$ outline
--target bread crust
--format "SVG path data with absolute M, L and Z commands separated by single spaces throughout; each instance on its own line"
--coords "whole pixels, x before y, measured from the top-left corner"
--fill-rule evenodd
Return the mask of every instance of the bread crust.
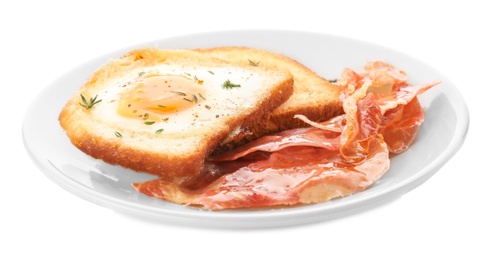
M 137 139 L 148 143 L 146 134 L 127 130 L 116 125 L 95 119 L 92 115 L 93 111 L 80 106 L 80 94 L 90 98 L 101 92 L 106 81 L 110 78 L 123 74 L 136 68 L 167 62 L 193 63 L 197 66 L 205 66 L 211 64 L 218 66 L 238 66 L 227 62 L 201 55 L 193 51 L 181 50 L 139 49 L 128 53 L 119 59 L 111 61 L 97 70 L 85 83 L 75 95 L 64 106 L 58 117 L 60 125 L 65 131 L 71 142 L 80 150 L 96 159 L 100 159 L 107 163 L 119 165 L 140 172 L 144 172 L 160 176 L 192 176 L 198 174 L 206 158 L 231 131 L 248 121 L 257 121 L 270 111 L 285 102 L 292 94 L 293 78 L 289 72 L 269 69 L 265 70 L 254 69 L 250 70 L 259 73 L 278 75 L 280 79 L 275 86 L 270 88 L 270 95 L 257 101 L 257 106 L 226 121 L 226 123 L 208 131 L 202 130 L 203 134 L 198 137 L 175 136 L 170 142 L 169 150 L 178 149 L 174 147 L 192 145 L 192 151 L 183 153 L 162 152 L 156 149 L 150 149 L 142 148 L 145 144 L 138 144 Z M 128 138 L 119 138 L 113 133 L 117 132 Z M 132 143 L 126 141 L 131 137 Z

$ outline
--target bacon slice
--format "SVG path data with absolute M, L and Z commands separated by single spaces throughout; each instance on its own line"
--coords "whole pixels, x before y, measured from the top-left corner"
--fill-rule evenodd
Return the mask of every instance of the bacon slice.
M 221 158 L 213 162 L 209 161 L 206 166 L 206 170 L 212 168 L 214 172 L 201 174 L 192 178 L 169 181 L 162 178 L 133 185 L 137 190 L 150 196 L 162 199 L 174 198 L 174 202 L 191 205 L 199 205 L 205 208 L 214 210 L 236 208 L 265 207 L 284 205 L 292 205 L 325 201 L 336 197 L 349 195 L 363 190 L 379 179 L 389 167 L 389 152 L 381 136 L 374 134 L 368 137 L 372 140 L 366 142 L 367 157 L 361 163 L 353 164 L 345 161 L 341 156 L 338 149 L 301 143 L 285 141 L 287 147 L 282 147 L 275 144 L 269 147 L 266 146 L 268 138 L 263 138 L 256 141 L 257 146 L 253 146 L 245 151 L 237 151 L 236 156 Z M 255 147 L 265 147 L 269 154 L 266 159 L 251 161 L 243 158 L 258 151 Z M 236 169 L 221 167 L 227 158 L 238 164 L 243 163 L 249 165 Z M 211 182 L 202 179 L 212 176 L 219 177 Z M 315 137 L 316 131 L 307 131 L 307 133 Z M 199 183 L 196 187 L 189 183 Z M 338 136 L 338 132 L 331 132 Z M 374 103 L 374 98 L 369 100 Z
M 372 93 L 375 97 L 377 105 L 380 107 L 382 116 L 379 132 L 383 135 L 391 153 L 402 153 L 412 144 L 424 119 L 424 112 L 418 101 L 417 96 L 440 83 L 440 81 L 435 81 L 430 83 L 417 85 L 407 85 L 408 78 L 405 72 L 395 69 L 393 66 L 381 61 L 373 61 L 364 66 L 365 71 L 361 73 L 357 73 L 350 69 L 345 69 L 338 80 L 339 84 L 344 90 L 341 97 L 344 101 L 344 110 L 355 109 L 355 107 L 349 104 L 356 95 L 366 95 L 373 86 L 389 86 L 392 90 L 386 94 Z M 352 137 L 352 133 L 345 133 L 343 138 Z M 353 114 L 353 111 L 346 111 L 346 115 Z
M 340 132 L 328 131 L 314 127 L 307 128 L 301 128 L 288 130 L 263 137 L 237 148 L 232 151 L 209 159 L 215 161 L 225 161 L 234 160 L 242 157 L 256 151 L 274 152 L 292 146 L 306 146 L 321 147 L 330 150 L 338 150 L 340 146 L 340 140 L 339 138 Z
M 163 178 L 132 184 L 137 191 L 152 197 L 186 205 L 196 205 L 212 210 L 266 207 L 322 202 L 338 197 L 345 196 L 364 190 L 380 179 L 390 166 L 389 154 L 404 152 L 414 141 L 420 125 L 424 118 L 423 110 L 416 97 L 439 82 L 422 85 L 410 86 L 406 84 L 407 78 L 406 74 L 383 62 L 376 61 L 366 64 L 364 72 L 358 73 L 346 68 L 337 82 L 342 89 L 342 98 L 345 114 L 322 123 L 312 122 L 299 114 L 297 118 L 309 123 L 311 127 L 290 130 L 261 138 L 227 153 L 208 160 L 199 174 L 193 177 Z

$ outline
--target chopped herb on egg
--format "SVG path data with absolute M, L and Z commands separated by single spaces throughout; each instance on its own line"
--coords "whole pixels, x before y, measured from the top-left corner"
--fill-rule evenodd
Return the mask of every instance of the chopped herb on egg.
M 198 99 L 196 95 L 194 94 L 192 96 L 193 98 L 193 100 L 196 104 L 198 101 Z
M 185 100 L 189 102 L 193 102 L 191 99 L 187 98 L 182 98 Z
M 94 97 L 89 99 L 89 102 L 82 94 L 80 95 L 83 103 L 79 102 L 79 104 L 87 109 L 91 109 L 94 105 L 102 101 L 103 100 L 97 100 L 98 95 L 97 95 Z
M 210 74 L 214 75 L 214 72 L 209 70 L 208 71 Z
M 258 66 L 260 62 L 255 62 L 249 59 L 248 60 L 250 65 L 254 66 Z
M 328 81 L 331 83 L 336 83 L 337 81 L 337 79 L 333 79 Z
M 172 91 L 170 92 L 181 96 L 186 96 L 186 93 L 178 91 Z
M 144 124 L 147 125 L 152 125 L 156 122 L 154 121 L 145 121 Z
M 141 71 L 138 75 L 138 76 L 142 76 L 147 73 L 144 71 L 142 72 Z
M 206 99 L 201 93 L 197 94 L 204 100 L 206 100 Z
M 167 122 L 169 120 L 168 116 L 167 118 L 162 118 L 163 122 Z
M 149 115 L 150 114 L 146 113 L 145 114 L 138 116 L 141 117 L 144 119 L 147 119 Z
M 162 128 L 159 129 L 154 132 L 157 134 L 158 134 L 162 133 L 164 129 Z
M 235 88 L 238 87 L 242 87 L 238 84 L 231 83 L 231 82 L 229 79 L 227 80 L 222 84 L 222 88 L 229 89 Z
M 120 132 L 116 131 L 114 133 L 117 138 L 122 138 L 122 134 Z

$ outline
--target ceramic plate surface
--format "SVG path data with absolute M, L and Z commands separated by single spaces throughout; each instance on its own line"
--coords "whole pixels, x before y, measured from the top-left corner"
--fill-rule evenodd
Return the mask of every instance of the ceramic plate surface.
M 416 59 L 391 49 L 351 39 L 322 34 L 288 31 L 254 31 L 250 30 L 206 33 L 158 40 L 116 51 L 89 61 L 62 75 L 40 93 L 32 103 L 25 116 L 23 124 L 23 134 L 25 146 L 34 162 L 49 178 L 62 187 L 80 197 L 109 208 L 145 218 L 157 219 L 165 222 L 213 227 L 249 228 L 274 227 L 310 223 L 339 217 L 363 210 L 397 197 L 420 185 L 438 171 L 458 150 L 464 141 L 469 123 L 468 109 L 457 88 L 448 79 L 433 68 Z M 152 179 L 150 175 L 135 172 L 95 160 L 81 152 L 72 145 L 58 123 L 57 117 L 65 103 L 97 68 L 111 59 L 118 58 L 128 51 L 140 47 L 183 48 L 204 48 L 217 46 L 244 46 L 255 47 L 285 54 L 302 63 L 325 78 L 332 79 L 338 77 L 345 66 L 359 71 L 366 62 L 377 59 L 385 61 L 407 72 L 410 83 L 416 84 L 442 80 L 441 84 L 422 94 L 419 99 L 426 112 L 426 117 L 415 143 L 404 153 L 393 158 L 390 169 L 379 182 L 362 192 L 343 198 L 317 204 L 286 208 L 259 210 L 210 211 L 178 205 L 150 198 L 131 189 L 131 183 Z

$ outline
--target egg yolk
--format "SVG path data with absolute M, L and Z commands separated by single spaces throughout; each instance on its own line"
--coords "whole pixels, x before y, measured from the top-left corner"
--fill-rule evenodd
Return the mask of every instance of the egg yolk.
M 204 100 L 204 89 L 202 85 L 202 81 L 178 75 L 150 75 L 137 80 L 127 89 L 121 93 L 121 97 L 119 101 L 118 112 L 121 116 L 136 118 L 141 118 L 145 120 L 156 120 L 164 118 L 166 115 L 179 112 L 192 107 Z

